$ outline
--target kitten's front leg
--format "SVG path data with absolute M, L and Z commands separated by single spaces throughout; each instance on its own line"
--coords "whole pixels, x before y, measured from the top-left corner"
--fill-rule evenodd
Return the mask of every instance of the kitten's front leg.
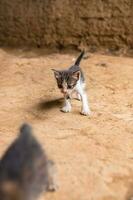
M 88 100 L 86 93 L 82 87 L 80 87 L 82 86 L 78 87 L 78 93 L 80 94 L 82 102 L 82 107 L 81 114 L 86 115 L 90 115 L 91 112 L 89 107 Z
M 71 110 L 71 106 L 70 97 L 67 95 L 66 94 L 64 101 L 65 99 L 65 104 L 63 108 L 61 108 L 61 111 L 64 112 L 70 112 Z
M 84 91 L 81 95 L 82 101 L 82 107 L 81 114 L 86 115 L 90 115 L 91 112 L 89 107 L 88 102 L 87 96 L 85 92 Z

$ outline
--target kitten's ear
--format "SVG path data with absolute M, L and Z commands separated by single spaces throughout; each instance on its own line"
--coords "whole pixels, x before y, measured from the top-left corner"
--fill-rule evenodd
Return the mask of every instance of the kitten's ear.
M 75 72 L 73 72 L 72 77 L 77 80 L 79 80 L 80 76 L 80 70 L 79 70 Z
M 60 78 L 60 72 L 54 69 L 51 70 L 54 71 L 55 78 L 58 79 Z

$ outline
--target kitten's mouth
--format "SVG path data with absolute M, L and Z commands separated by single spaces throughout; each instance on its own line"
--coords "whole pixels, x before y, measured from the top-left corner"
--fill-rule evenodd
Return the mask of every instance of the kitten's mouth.
M 69 93 L 66 92 L 61 92 L 66 95 L 67 94 Z

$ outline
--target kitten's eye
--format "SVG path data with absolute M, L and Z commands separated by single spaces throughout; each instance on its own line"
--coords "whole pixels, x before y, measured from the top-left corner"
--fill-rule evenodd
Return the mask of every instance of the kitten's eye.
M 62 86 L 62 85 L 58 84 L 58 86 L 61 90 Z

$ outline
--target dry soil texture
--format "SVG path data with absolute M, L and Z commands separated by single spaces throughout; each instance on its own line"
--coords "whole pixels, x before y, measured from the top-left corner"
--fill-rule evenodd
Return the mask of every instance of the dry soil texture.
M 81 64 L 83 70 L 86 76 L 87 90 L 90 101 L 90 105 L 92 112 L 92 116 L 88 117 L 80 115 L 80 101 L 72 100 L 73 108 L 72 112 L 67 114 L 60 112 L 60 108 L 63 102 L 62 97 L 57 88 L 51 68 L 62 69 L 71 65 L 76 57 L 78 53 L 54 53 L 46 54 L 44 50 L 39 51 L 31 50 L 27 51 L 22 49 L 18 50 L 0 49 L 0 100 L 1 104 L 0 115 L 0 151 L 1 155 L 8 146 L 16 137 L 18 128 L 24 121 L 29 122 L 33 125 L 35 134 L 38 139 L 47 150 L 48 155 L 56 162 L 58 171 L 58 176 L 60 187 L 56 193 L 50 193 L 45 196 L 46 200 L 128 200 L 133 194 L 133 59 L 129 58 L 107 56 L 95 54 L 90 55 L 89 59 L 84 59 Z M 44 199 L 42 194 L 42 200 Z

